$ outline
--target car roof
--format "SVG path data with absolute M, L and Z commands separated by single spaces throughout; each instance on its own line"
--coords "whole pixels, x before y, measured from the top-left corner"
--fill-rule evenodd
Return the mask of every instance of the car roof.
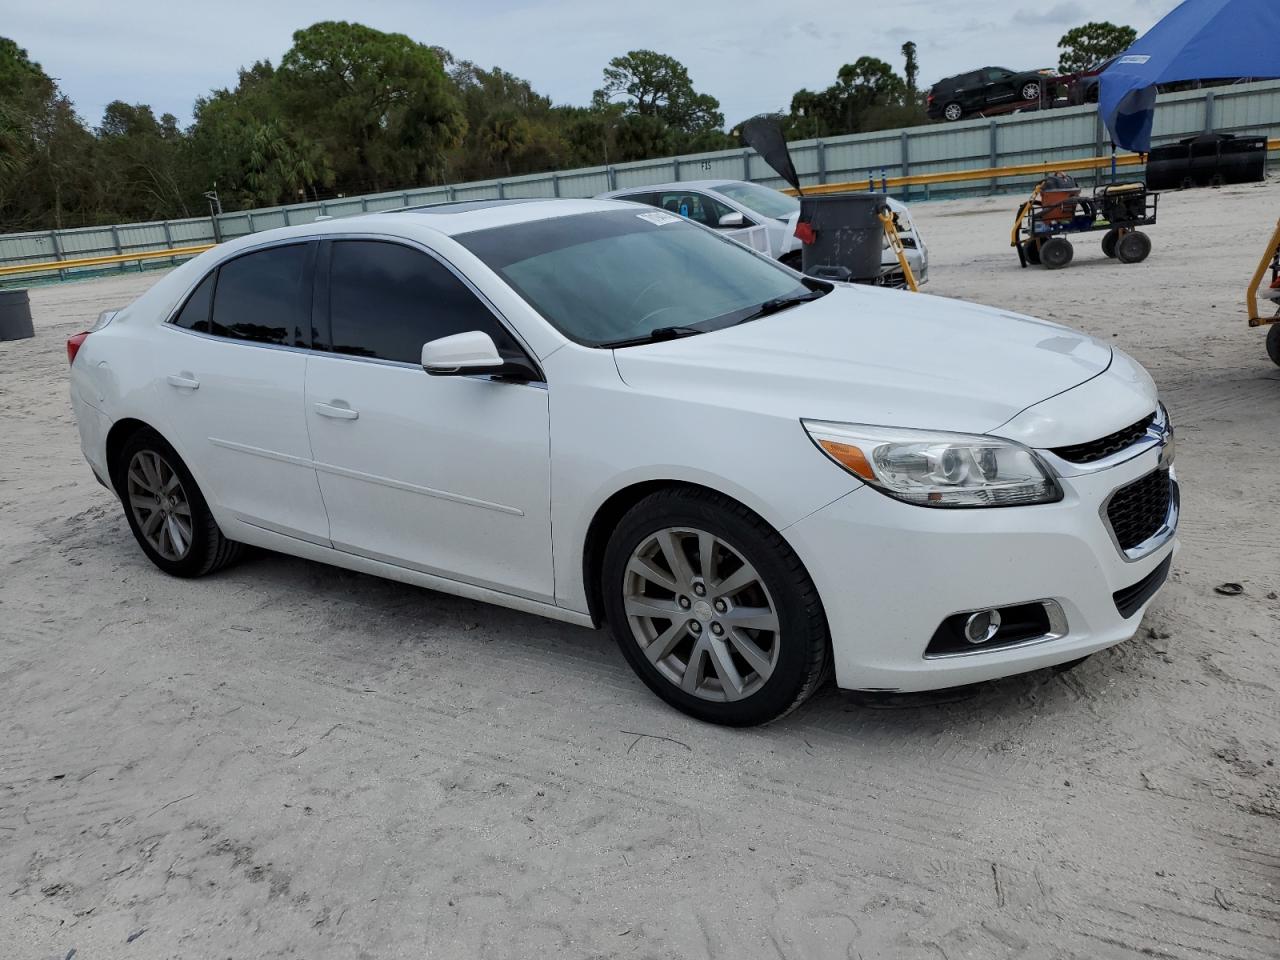
M 726 179 L 708 179 L 704 180 L 686 180 L 644 185 L 614 190 L 598 195 L 601 199 L 611 198 L 638 193 L 661 192 L 676 192 L 682 190 L 713 190 L 728 184 L 746 183 L 750 181 Z

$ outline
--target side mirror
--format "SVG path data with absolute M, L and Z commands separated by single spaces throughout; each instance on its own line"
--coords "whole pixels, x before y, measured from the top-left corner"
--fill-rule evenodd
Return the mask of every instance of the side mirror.
M 490 375 L 524 381 L 541 381 L 542 375 L 528 360 L 504 358 L 499 352 L 491 336 L 483 331 L 468 331 L 428 342 L 422 347 L 421 364 L 427 373 L 434 376 Z
M 421 356 L 421 363 L 426 372 L 433 375 L 467 375 L 499 372 L 505 364 L 489 334 L 479 331 L 469 331 L 433 340 L 423 345 Z
M 718 221 L 719 228 L 740 228 L 746 226 L 745 218 L 743 214 L 735 211 L 722 215 Z

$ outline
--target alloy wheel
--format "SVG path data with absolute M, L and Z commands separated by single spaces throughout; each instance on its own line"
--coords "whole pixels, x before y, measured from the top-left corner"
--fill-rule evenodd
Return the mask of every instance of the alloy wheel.
M 778 662 L 781 639 L 778 611 L 760 574 L 735 548 L 708 532 L 690 527 L 664 528 L 643 539 L 629 558 L 623 585 L 624 608 L 633 638 L 642 652 L 667 681 L 689 694 L 710 701 L 736 701 L 753 695 L 768 681 Z
M 1030 101 L 1035 100 L 1039 100 L 1040 96 L 1040 86 L 1036 83 L 1026 83 L 1021 91 L 1023 100 Z
M 131 459 L 127 473 L 127 496 L 130 508 L 144 539 L 162 558 L 174 562 L 182 560 L 190 550 L 192 541 L 192 520 L 191 507 L 179 475 L 163 456 L 153 450 L 139 450 Z

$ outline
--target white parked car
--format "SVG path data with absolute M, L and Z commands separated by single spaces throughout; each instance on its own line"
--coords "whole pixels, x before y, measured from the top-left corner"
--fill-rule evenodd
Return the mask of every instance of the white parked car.
M 674 182 L 613 191 L 600 195 L 597 199 L 616 199 L 642 203 L 676 213 L 718 230 L 799 270 L 801 266 L 802 243 L 794 234 L 801 207 L 798 199 L 763 185 L 741 180 L 702 180 Z M 906 204 L 886 196 L 914 276 L 919 285 L 928 281 L 928 251 Z M 890 283 L 896 278 L 901 286 L 901 266 L 886 241 L 882 258 L 881 276 Z
M 118 495 L 142 551 L 166 573 L 197 577 L 233 561 L 244 543 L 589 626 L 606 622 L 642 681 L 677 708 L 715 723 L 749 724 L 777 718 L 811 695 L 830 665 L 841 688 L 914 691 L 967 683 L 1074 661 L 1129 637 L 1170 569 L 1178 507 L 1171 428 L 1148 374 L 1118 349 L 1061 326 L 967 303 L 814 281 L 678 215 L 609 201 L 469 202 L 268 231 L 226 243 L 173 270 L 136 301 L 68 341 L 72 399 L 84 452 L 96 476 Z

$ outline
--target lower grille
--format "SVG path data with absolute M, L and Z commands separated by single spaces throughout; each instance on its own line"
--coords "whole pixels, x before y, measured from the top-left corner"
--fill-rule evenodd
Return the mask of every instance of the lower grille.
M 1113 599 L 1120 614 L 1126 619 L 1131 618 L 1163 585 L 1170 571 L 1172 557 L 1168 557 L 1146 577 L 1134 584 L 1113 594 Z
M 1115 491 L 1107 507 L 1107 518 L 1117 543 L 1123 551 L 1131 550 L 1157 534 L 1168 519 L 1173 493 L 1170 471 L 1161 468 Z

